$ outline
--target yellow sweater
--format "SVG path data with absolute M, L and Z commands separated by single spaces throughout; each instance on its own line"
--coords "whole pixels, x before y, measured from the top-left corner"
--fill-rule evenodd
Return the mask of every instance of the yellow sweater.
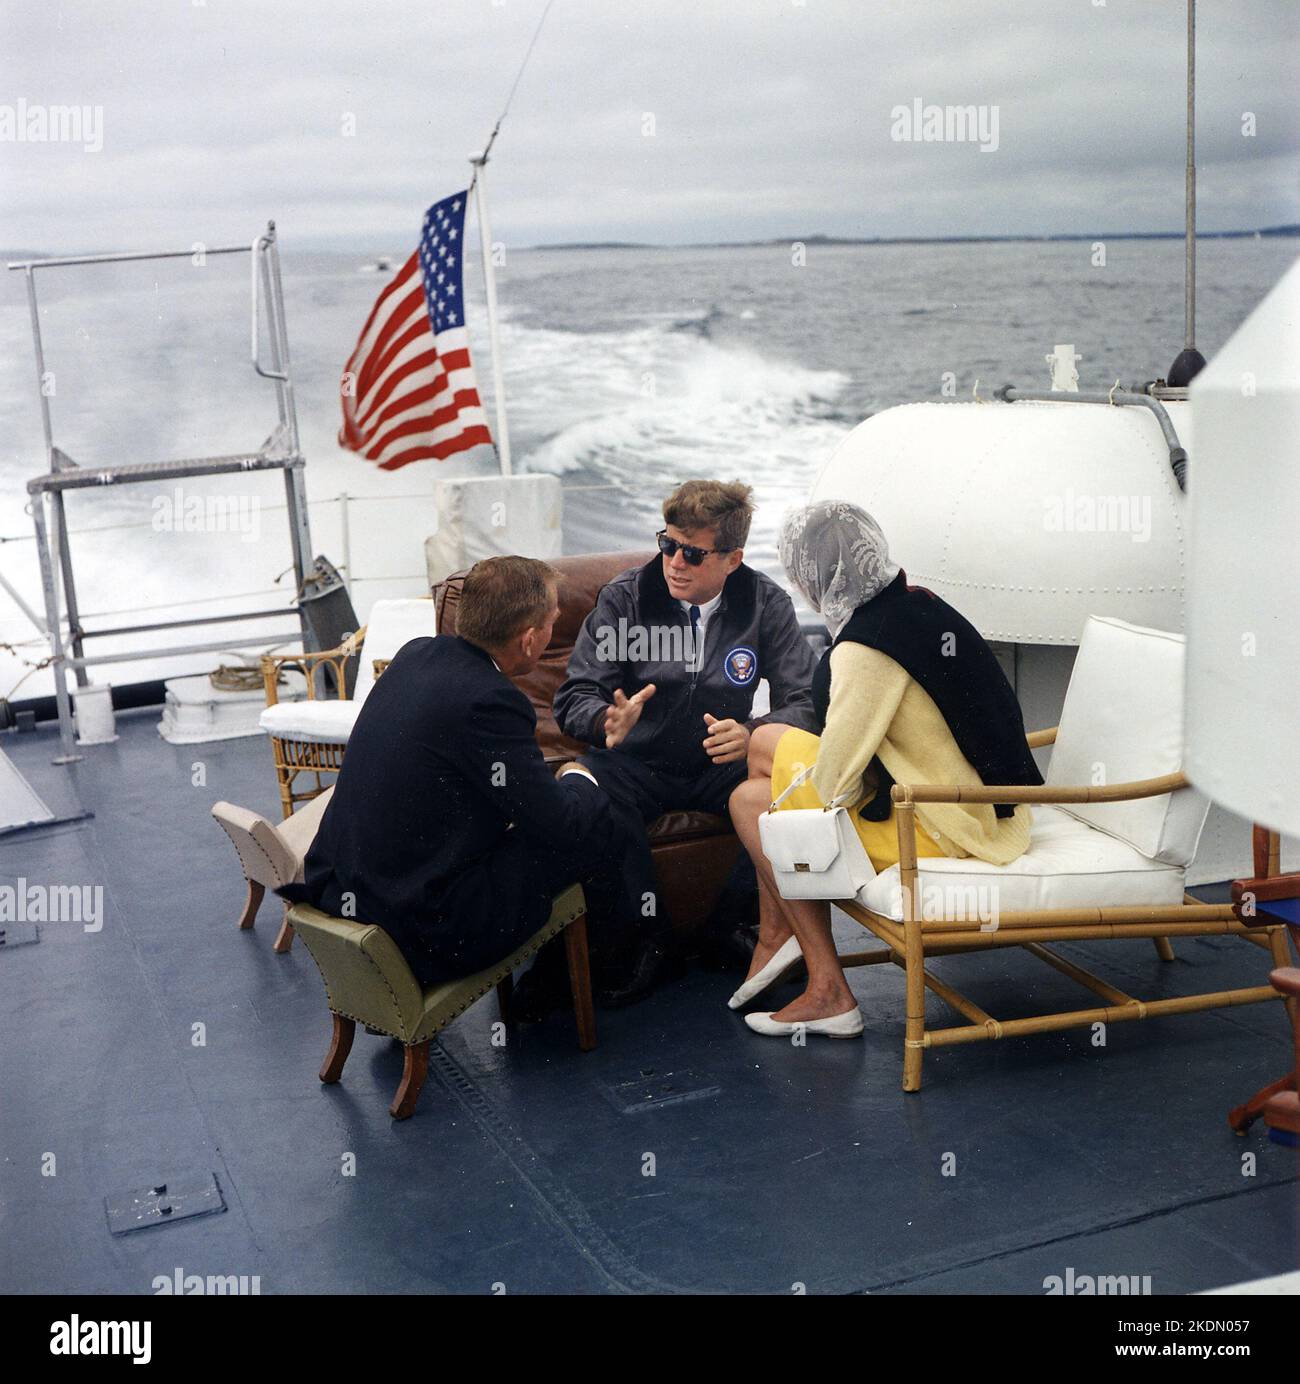
M 825 804 L 846 793 L 853 802 L 865 797 L 861 784 L 862 774 L 876 755 L 897 782 L 907 784 L 980 785 L 980 777 L 962 753 L 933 699 L 895 660 L 870 647 L 845 640 L 831 651 L 831 696 L 811 782 Z M 998 818 L 992 804 L 920 804 L 916 805 L 918 822 L 948 857 L 972 856 L 995 865 L 1009 864 L 1027 849 L 1030 836 L 1030 808 L 1020 803 L 1011 817 Z

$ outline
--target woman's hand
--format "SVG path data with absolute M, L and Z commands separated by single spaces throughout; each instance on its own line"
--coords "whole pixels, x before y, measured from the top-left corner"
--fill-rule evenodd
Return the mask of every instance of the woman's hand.
M 742 724 L 731 719 L 720 720 L 705 712 L 704 720 L 709 729 L 709 734 L 703 742 L 703 746 L 714 764 L 725 764 L 745 759 L 748 753 L 750 731 Z

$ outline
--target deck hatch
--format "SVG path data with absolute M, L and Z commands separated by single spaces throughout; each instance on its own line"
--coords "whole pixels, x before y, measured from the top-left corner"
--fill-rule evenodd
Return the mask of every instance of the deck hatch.
M 690 1070 L 664 1071 L 646 1067 L 623 1079 L 599 1083 L 602 1093 L 623 1114 L 637 1114 L 646 1110 L 711 1098 L 721 1094 L 721 1087 Z
M 7 923 L 0 926 L 0 950 L 9 950 L 22 945 L 38 943 L 41 939 L 38 924 L 23 924 Z
M 215 1175 L 211 1173 L 195 1173 L 160 1181 L 150 1187 L 111 1194 L 105 1197 L 105 1206 L 110 1232 L 117 1235 L 198 1216 L 224 1211 L 226 1206 Z

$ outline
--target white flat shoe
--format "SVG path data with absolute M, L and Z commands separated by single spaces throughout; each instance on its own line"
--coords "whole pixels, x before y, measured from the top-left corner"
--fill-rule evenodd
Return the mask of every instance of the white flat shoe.
M 745 1022 L 753 1031 L 768 1036 L 788 1036 L 801 1029 L 810 1034 L 817 1034 L 834 1038 L 852 1038 L 862 1035 L 864 1025 L 860 1009 L 856 1007 L 835 1016 L 801 1022 L 787 1022 L 774 1020 L 771 1012 L 756 1012 L 745 1015 Z
M 738 1009 L 784 975 L 803 957 L 797 938 L 792 935 L 756 975 L 742 984 L 728 1000 L 729 1009 Z

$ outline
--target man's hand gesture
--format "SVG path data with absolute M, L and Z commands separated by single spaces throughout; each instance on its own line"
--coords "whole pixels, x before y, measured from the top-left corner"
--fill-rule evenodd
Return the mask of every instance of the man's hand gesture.
M 719 765 L 735 762 L 746 758 L 750 739 L 750 732 L 744 725 L 732 719 L 720 720 L 705 712 L 704 719 L 709 731 L 703 745 L 712 762 Z
M 614 693 L 614 703 L 607 711 L 605 721 L 605 743 L 607 749 L 614 749 L 624 740 L 638 722 L 644 705 L 654 694 L 656 689 L 654 684 L 648 684 L 630 698 L 619 688 Z

